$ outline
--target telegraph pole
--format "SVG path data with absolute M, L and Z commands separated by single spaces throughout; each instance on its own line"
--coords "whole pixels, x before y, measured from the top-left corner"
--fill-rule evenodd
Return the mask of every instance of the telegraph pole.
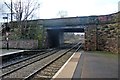
M 13 11 L 12 13 L 13 6 L 12 8 L 13 3 L 12 5 L 12 0 L 11 1 L 11 28 L 12 26 L 13 17 L 12 19 Z
M 7 23 L 6 30 L 6 34 L 7 46 L 7 50 L 9 50 L 9 31 L 10 29 Z M 12 4 L 12 0 L 11 1 L 11 28 L 13 26 L 12 22 L 13 20 L 12 16 L 13 14 L 12 7 L 13 9 Z

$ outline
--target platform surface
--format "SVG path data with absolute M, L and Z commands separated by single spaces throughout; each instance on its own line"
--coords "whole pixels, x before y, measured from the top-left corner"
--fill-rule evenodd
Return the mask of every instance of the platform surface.
M 100 52 L 96 53 L 98 52 L 83 52 L 80 59 L 76 69 L 74 73 L 73 78 L 118 78 L 118 55 L 110 54 L 98 53 Z
M 61 79 L 59 78 L 63 79 L 62 78 L 72 79 L 70 78 L 74 79 L 79 78 L 77 79 L 82 78 L 118 78 L 118 57 L 117 55 L 100 53 L 92 52 L 87 52 L 81 51 L 83 52 L 79 52 L 75 53 L 75 54 L 64 67 L 61 71 L 57 71 L 60 73 L 58 73 L 52 78 L 56 79 L 54 78 L 59 79 L 57 78 Z M 82 53 L 81 55 L 79 54 Z

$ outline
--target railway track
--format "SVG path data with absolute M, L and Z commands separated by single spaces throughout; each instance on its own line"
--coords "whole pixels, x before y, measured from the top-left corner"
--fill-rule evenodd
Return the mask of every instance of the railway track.
M 2 75 L 0 77 L 3 77 L 12 73 L 16 71 L 29 65 L 42 59 L 53 54 L 59 50 L 52 50 L 54 51 L 44 52 L 40 54 L 36 55 L 35 55 L 31 57 L 29 57 L 23 60 L 19 61 L 15 63 L 13 63 L 9 65 L 3 67 L 2 70 Z
M 45 67 L 41 68 L 41 70 L 37 73 L 34 74 L 34 72 L 32 77 L 32 73 L 29 78 L 29 76 L 24 79 L 24 80 L 28 80 L 41 79 L 47 79 L 45 78 L 50 79 L 56 74 L 54 73 L 58 73 L 56 72 L 63 66 L 61 65 L 65 65 L 64 64 L 69 58 L 73 53 L 71 52 L 69 52 L 63 56 L 60 56 L 62 57 L 56 60 L 54 60 L 47 64 Z
M 20 52 L 6 53 L 6 54 L 2 56 L 2 65 L 0 65 L 0 68 L 3 68 L 15 63 L 16 63 L 25 59 L 31 56 L 34 56 L 42 52 L 45 52 L 45 50 L 26 50 L 22 52 Z
M 2 66 L 0 68 L 4 69 L 5 68 L 19 63 L 30 59 L 34 58 L 43 54 L 54 50 L 55 49 L 49 49 L 51 50 L 44 51 L 38 52 L 40 51 L 37 52 L 33 55 L 31 55 L 27 57 L 20 59 L 16 61 L 12 61 L 8 63 L 4 63 L 6 64 L 2 63 Z M 29 52 L 30 51 L 26 52 L 29 53 Z
M 57 74 L 57 72 L 62 66 L 62 64 L 63 66 L 65 62 L 70 58 L 72 54 L 80 49 L 81 45 L 79 46 L 78 47 L 75 51 L 71 51 L 74 47 L 68 50 L 62 54 L 58 56 L 52 60 L 43 67 L 32 73 L 30 75 L 23 79 L 24 80 L 40 80 L 40 79 L 44 80 L 48 79 L 48 80 L 52 78 L 55 74 L 56 72 Z
M 42 52 L 38 52 L 33 54 L 28 55 L 30 54 L 25 54 L 25 58 L 24 55 L 19 56 L 16 58 L 15 56 L 15 59 L 13 55 L 13 59 L 9 58 L 8 59 L 6 63 L 3 59 L 2 63 L 2 67 L 1 65 L 0 68 L 5 68 L 18 63 L 28 59 L 31 57 L 33 57 L 37 55 L 40 55 L 38 54 L 43 52 L 45 51 L 40 51 Z M 26 52 L 29 53 L 29 52 L 30 51 Z M 17 54 L 19 54 L 18 52 Z M 18 58 L 19 57 L 21 58 Z
M 52 77 L 59 69 L 65 62 L 73 53 L 72 49 L 76 47 L 77 45 L 78 47 L 78 44 L 76 45 L 70 49 L 60 50 L 56 50 L 51 52 L 45 53 L 43 55 L 35 57 L 35 58 L 30 59 L 23 61 L 22 61 L 19 63 L 12 65 L 8 67 L 6 67 L 3 69 L 2 70 L 3 74 L 1 75 L 1 79 L 12 78 L 20 78 L 26 80 L 32 79 L 35 78 L 52 78 Z

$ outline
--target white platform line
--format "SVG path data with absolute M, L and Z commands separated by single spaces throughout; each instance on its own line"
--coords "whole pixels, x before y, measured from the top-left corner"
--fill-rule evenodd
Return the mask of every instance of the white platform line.
M 53 79 L 57 77 L 59 75 L 57 74 L 61 74 L 60 73 L 68 63 L 75 54 L 75 52 L 66 62 L 58 71 L 52 78 Z M 81 56 L 81 53 L 80 54 Z
M 0 57 L 7 55 L 8 55 L 20 52 L 24 52 L 26 50 L 18 50 L 20 51 L 9 52 L 4 54 L 0 54 Z

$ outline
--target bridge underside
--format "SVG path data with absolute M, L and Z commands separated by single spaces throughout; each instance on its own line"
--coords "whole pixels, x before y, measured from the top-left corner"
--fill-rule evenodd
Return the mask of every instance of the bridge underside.
M 58 47 L 62 44 L 64 43 L 64 32 L 84 32 L 84 28 L 58 28 L 60 29 L 56 28 L 58 29 L 52 28 L 54 29 L 47 29 L 48 41 L 48 46 L 51 47 Z

